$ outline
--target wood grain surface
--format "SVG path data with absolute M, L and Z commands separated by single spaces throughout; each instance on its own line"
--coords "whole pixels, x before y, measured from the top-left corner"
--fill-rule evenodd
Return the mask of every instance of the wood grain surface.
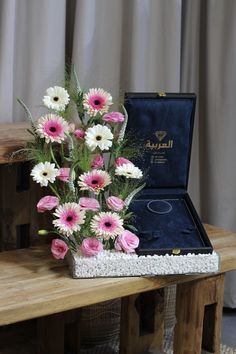
M 18 161 L 22 161 L 25 160 L 25 156 L 22 154 L 15 154 L 13 157 L 12 153 L 17 151 L 25 147 L 26 143 L 33 138 L 27 130 L 29 128 L 29 124 L 25 122 L 21 122 L 19 123 L 1 123 L 0 126 L 0 164 L 5 163 L 10 163 Z
M 222 318 L 222 312 L 224 288 L 224 274 L 221 274 L 203 279 L 198 279 L 194 281 L 178 284 L 177 288 L 176 307 L 176 324 L 174 334 L 174 354 L 192 353 L 201 353 L 203 349 L 211 353 L 220 353 L 221 322 Z
M 165 287 L 174 284 L 182 283 L 200 278 L 207 277 L 207 274 L 198 276 L 188 275 L 146 277 L 84 279 L 72 279 L 68 268 L 64 262 L 54 260 L 51 255 L 49 249 L 45 247 L 30 249 L 24 249 L 0 253 L 0 325 L 4 325 L 24 320 L 52 314 L 97 303 L 104 301 Z M 211 226 L 206 226 L 206 229 L 215 249 L 221 255 L 221 266 L 220 273 L 236 269 L 236 233 Z

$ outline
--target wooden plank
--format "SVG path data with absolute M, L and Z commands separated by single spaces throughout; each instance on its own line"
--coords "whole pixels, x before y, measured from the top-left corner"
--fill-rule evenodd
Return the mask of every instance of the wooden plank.
M 0 126 L 0 164 L 5 163 L 9 163 L 19 161 L 23 161 L 26 159 L 24 155 L 20 154 L 15 155 L 12 159 L 12 153 L 25 147 L 28 141 L 32 140 L 32 137 L 26 129 L 29 128 L 29 124 L 25 122 L 21 122 L 19 123 L 1 123 Z
M 38 319 L 37 324 L 37 354 L 64 354 L 64 314 L 62 313 L 46 316 Z
M 141 277 L 127 278 L 81 279 L 72 279 L 68 269 L 64 262 L 57 261 L 52 258 L 48 249 L 42 247 L 33 249 L 11 251 L 0 254 L 0 325 L 7 324 L 69 310 L 109 300 L 165 287 L 173 284 L 177 284 L 208 277 L 208 274 L 197 276 L 188 275 L 174 276 Z M 216 251 L 218 251 L 222 260 L 220 273 L 236 269 L 236 234 L 229 231 L 207 226 L 207 230 L 211 239 Z
M 47 193 L 44 189 L 34 182 L 30 176 L 30 171 L 31 167 L 29 161 L 16 163 L 10 165 L 6 164 L 0 165 L 0 214 L 1 218 L 0 231 L 0 251 L 27 247 L 45 243 L 49 238 L 49 236 L 39 237 L 37 231 L 41 228 L 47 229 L 48 227 L 51 228 L 51 216 L 47 213 L 38 213 L 36 206 L 41 197 Z
M 201 353 L 202 348 L 212 353 L 216 354 L 220 353 L 220 343 L 221 323 L 223 302 L 224 284 L 224 274 L 212 276 L 206 279 L 199 279 L 182 284 L 177 285 L 176 314 L 177 322 L 175 327 L 174 346 L 174 354 L 193 353 Z
M 76 309 L 78 310 L 73 310 L 65 313 L 65 341 L 64 345 L 66 354 L 67 352 L 71 353 L 78 354 L 80 353 L 81 341 L 81 333 L 83 322 L 81 322 L 81 318 L 82 318 L 81 314 L 82 310 L 80 309 Z
M 158 290 L 152 291 L 136 295 L 129 296 L 122 299 L 121 318 L 120 348 L 120 354 L 140 354 L 149 350 L 154 350 L 158 349 L 162 350 L 164 330 L 164 291 Z
M 35 320 L 30 320 L 32 321 L 27 321 L 14 324 L 7 326 L 0 327 L 0 354 L 29 354 L 36 353 L 35 333 L 36 331 Z
M 1 249 L 7 250 L 29 246 L 30 215 L 30 197 L 29 182 L 26 188 L 20 189 L 18 183 L 20 183 L 19 176 L 23 167 L 21 164 L 17 163 L 13 165 L 1 165 L 0 168 L 1 182 L 0 186 L 1 202 L 0 210 L 1 210 L 2 221 L 0 226 L 1 232 Z M 29 176 L 24 176 L 24 180 L 29 179 Z

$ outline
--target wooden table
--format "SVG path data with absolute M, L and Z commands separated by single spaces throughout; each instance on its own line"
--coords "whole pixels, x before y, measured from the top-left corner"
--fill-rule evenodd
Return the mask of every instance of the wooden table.
M 27 130 L 30 127 L 28 123 L 24 122 L 20 122 L 18 123 L 1 123 L 0 126 L 0 164 L 25 160 L 25 156 L 22 154 L 15 155 L 12 159 L 12 153 L 25 147 L 27 142 L 33 137 L 30 134 Z
M 175 327 L 174 354 L 194 354 L 200 353 L 202 344 L 209 350 L 215 353 L 219 353 L 224 273 L 236 269 L 236 235 L 232 232 L 209 226 L 205 226 L 214 248 L 221 256 L 221 267 L 218 274 L 208 274 L 197 276 L 160 276 L 148 278 L 109 278 L 105 279 L 77 280 L 72 279 L 65 263 L 53 259 L 46 247 L 5 252 L 0 255 L 0 326 L 14 323 L 29 319 L 38 318 L 38 335 L 39 339 L 38 354 L 64 354 L 64 314 L 69 314 L 73 316 L 74 310 L 89 305 L 122 297 L 120 354 L 139 354 L 144 350 L 154 348 L 161 344 L 163 332 L 163 303 L 158 295 L 158 290 L 173 284 L 177 284 L 177 300 L 176 311 L 177 323 Z M 0 164 L 25 160 L 25 155 L 15 155 L 12 159 L 12 152 L 25 147 L 31 136 L 27 131 L 28 123 L 0 124 Z M 75 353 L 79 354 L 79 320 L 70 327 L 70 339 Z M 149 334 L 140 333 L 141 316 L 146 314 L 151 323 Z M 143 296 L 149 305 L 142 310 Z
M 221 266 L 219 274 L 194 276 L 190 275 L 186 276 L 160 276 L 148 278 L 141 277 L 127 278 L 88 279 L 76 280 L 71 278 L 68 268 L 63 262 L 54 260 L 51 256 L 48 248 L 44 247 L 32 249 L 27 249 L 5 252 L 0 255 L 0 325 L 4 325 L 20 321 L 39 317 L 52 315 L 73 309 L 121 297 L 130 299 L 133 295 L 157 289 L 163 288 L 172 284 L 178 284 L 181 293 L 183 289 L 182 285 L 196 284 L 203 279 L 213 279 L 228 271 L 236 269 L 236 234 L 231 232 L 210 226 L 206 226 L 207 232 L 215 250 L 220 254 L 221 260 Z M 175 339 L 175 353 L 184 353 L 177 347 L 185 341 L 189 342 L 189 339 L 184 339 L 183 331 L 187 331 L 182 322 Z M 177 318 L 186 317 L 186 312 L 190 311 L 191 309 L 177 307 Z M 179 299 L 177 294 L 177 302 L 184 298 L 183 293 L 180 294 Z M 124 349 L 122 353 L 132 354 Z M 223 296 L 222 288 L 220 292 L 221 296 L 221 301 Z M 185 353 L 198 353 L 198 351 L 188 352 Z M 212 295 L 216 289 L 212 288 Z M 59 351 L 56 353 L 63 353 L 63 351 Z M 188 314 L 191 320 L 191 313 Z M 220 305 L 222 311 L 222 301 Z

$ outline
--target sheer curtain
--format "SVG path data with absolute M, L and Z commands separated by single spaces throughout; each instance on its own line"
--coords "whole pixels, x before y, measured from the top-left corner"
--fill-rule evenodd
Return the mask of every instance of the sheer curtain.
M 100 86 L 111 91 L 116 101 L 124 91 L 148 91 L 197 92 L 198 100 L 190 176 L 189 189 L 195 204 L 205 222 L 231 229 L 236 231 L 236 160 L 235 156 L 236 146 L 235 134 L 236 128 L 236 105 L 234 104 L 236 87 L 235 63 L 236 47 L 236 2 L 231 0 L 60 0 L 0 0 L 0 93 L 1 121 L 13 122 L 24 120 L 24 114 L 16 102 L 16 97 L 21 96 L 37 118 L 41 111 L 41 97 L 48 86 L 62 83 L 65 63 L 70 60 L 75 64 L 82 87 Z M 225 302 L 227 306 L 236 307 L 236 272 L 227 276 Z
M 37 116 L 40 112 L 41 98 L 46 87 L 55 81 L 62 81 L 65 63 L 65 50 L 66 4 L 64 0 L 39 0 L 0 0 L 0 93 L 1 121 L 5 121 L 12 122 L 24 120 L 24 114 L 21 107 L 16 103 L 16 99 L 19 95 L 32 110 L 33 114 Z

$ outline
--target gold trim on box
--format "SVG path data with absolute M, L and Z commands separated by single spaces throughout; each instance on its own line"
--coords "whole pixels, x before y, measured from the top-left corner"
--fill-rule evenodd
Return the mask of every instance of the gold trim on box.
M 172 252 L 172 254 L 177 255 L 181 253 L 181 250 L 179 249 L 173 249 Z

